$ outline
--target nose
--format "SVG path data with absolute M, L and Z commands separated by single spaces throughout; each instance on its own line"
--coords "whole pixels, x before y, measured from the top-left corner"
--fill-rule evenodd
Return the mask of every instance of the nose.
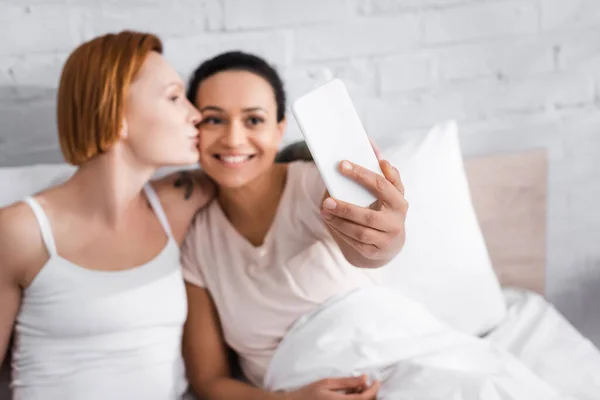
M 190 121 L 194 126 L 198 127 L 202 119 L 201 113 L 194 107 L 192 107 L 192 110 L 190 114 Z
M 227 145 L 228 147 L 233 148 L 237 147 L 246 142 L 246 136 L 245 129 L 241 126 L 235 121 L 232 121 L 227 127 L 225 134 L 223 137 L 223 143 Z
M 193 126 L 198 126 L 200 123 L 202 119 L 201 113 L 200 112 L 191 102 L 187 101 L 188 105 L 189 114 L 188 115 L 188 119 Z

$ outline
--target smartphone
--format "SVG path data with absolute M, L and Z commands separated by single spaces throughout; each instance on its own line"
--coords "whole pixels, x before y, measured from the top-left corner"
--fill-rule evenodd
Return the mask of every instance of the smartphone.
M 383 176 L 379 162 L 348 92 L 343 82 L 339 79 L 335 79 L 296 99 L 292 104 L 292 111 L 330 195 L 334 198 L 366 208 L 378 199 L 367 189 L 353 180 L 342 175 L 339 169 L 340 162 L 345 159 Z

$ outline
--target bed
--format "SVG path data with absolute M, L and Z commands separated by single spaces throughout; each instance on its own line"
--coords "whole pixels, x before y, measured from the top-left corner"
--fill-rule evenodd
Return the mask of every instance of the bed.
M 586 392 L 584 380 L 593 380 L 593 386 L 600 387 L 599 376 L 582 376 L 583 382 L 561 376 L 561 368 L 553 369 L 552 365 L 560 365 L 563 369 L 566 363 L 571 363 L 569 368 L 575 368 L 579 365 L 590 367 L 594 361 L 587 356 L 596 350 L 590 342 L 583 338 L 544 300 L 545 280 L 546 247 L 547 158 L 544 150 L 536 149 L 516 154 L 500 154 L 466 158 L 465 163 L 469 186 L 476 213 L 488 248 L 494 269 L 503 287 L 508 306 L 508 314 L 502 323 L 485 336 L 517 355 L 536 372 L 548 379 L 560 381 L 559 385 L 570 388 L 571 392 L 579 394 L 572 399 L 586 400 L 600 397 Z M 302 145 L 295 144 L 280 152 L 279 161 L 307 157 L 306 152 Z M 8 385 L 9 373 L 5 364 L 0 375 L 0 400 L 9 399 Z

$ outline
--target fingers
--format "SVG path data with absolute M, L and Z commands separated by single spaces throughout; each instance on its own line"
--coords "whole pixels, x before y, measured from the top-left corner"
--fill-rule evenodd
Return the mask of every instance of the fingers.
M 333 228 L 351 238 L 361 243 L 374 245 L 379 248 L 386 245 L 388 235 L 381 231 L 367 227 L 331 214 L 324 213 L 323 217 L 328 225 Z
M 402 194 L 399 191 L 386 177 L 355 164 L 348 161 L 343 161 L 341 164 L 341 170 L 342 174 L 352 179 L 366 188 L 380 200 L 392 207 L 399 207 L 403 198 Z M 380 161 L 380 164 L 389 164 L 389 161 Z
M 329 378 L 322 381 L 325 388 L 332 391 L 350 390 L 365 384 L 366 382 L 366 377 L 367 376 L 363 375 L 358 377 L 330 378 Z
M 367 378 L 364 374 L 358 377 L 338 378 L 332 378 L 321 380 L 318 384 L 326 390 L 334 392 L 344 392 L 335 395 L 335 399 L 344 400 L 376 400 L 376 396 L 380 386 L 379 381 L 374 381 L 371 386 L 367 386 Z
M 390 221 L 385 218 L 385 216 L 373 209 L 369 208 L 365 208 L 331 198 L 327 198 L 323 203 L 322 215 L 324 219 L 334 221 L 336 217 L 367 227 L 381 231 L 388 231 L 391 227 Z
M 379 381 L 375 381 L 370 387 L 361 393 L 357 394 L 351 394 L 344 397 L 345 400 L 376 400 L 376 398 L 380 385 Z
M 399 171 L 387 161 L 381 160 L 380 162 L 380 166 L 385 177 L 404 197 L 405 189 L 400 177 Z
M 372 244 L 363 243 L 347 235 L 343 232 L 336 228 L 331 225 L 331 230 L 335 232 L 335 234 L 345 242 L 365 257 L 371 259 L 375 257 L 379 252 L 380 249 L 376 246 Z

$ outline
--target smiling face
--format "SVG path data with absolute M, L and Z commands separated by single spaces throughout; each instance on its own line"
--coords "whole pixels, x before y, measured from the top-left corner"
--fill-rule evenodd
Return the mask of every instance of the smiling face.
M 203 168 L 215 181 L 220 186 L 230 188 L 240 188 L 255 180 L 272 167 L 285 129 L 285 120 L 277 122 L 277 107 L 274 91 L 270 84 L 260 76 L 248 71 L 229 70 L 218 73 L 204 80 L 198 88 L 195 101 L 203 116 L 200 131 L 200 161 Z

